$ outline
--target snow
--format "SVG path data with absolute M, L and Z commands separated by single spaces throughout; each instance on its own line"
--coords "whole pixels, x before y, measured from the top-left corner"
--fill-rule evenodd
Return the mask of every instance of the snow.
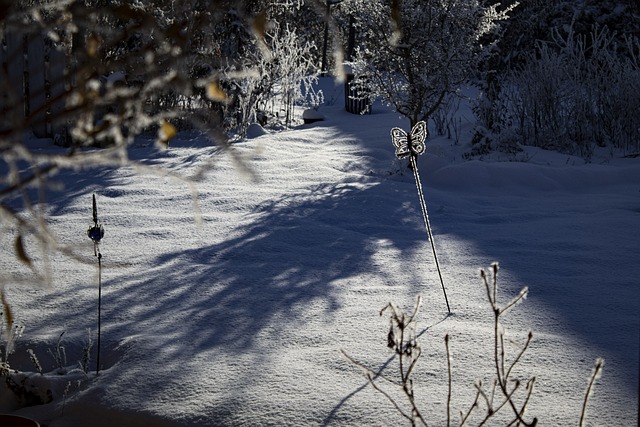
M 324 116 L 318 111 L 314 109 L 305 109 L 302 114 L 302 118 L 304 121 L 304 123 L 309 124 L 315 122 L 324 120 Z
M 260 124 L 256 123 L 252 123 L 247 127 L 246 137 L 250 139 L 262 136 L 268 133 Z
M 64 189 L 48 194 L 48 223 L 62 242 L 87 255 L 84 263 L 51 253 L 52 287 L 6 286 L 7 297 L 25 330 L 10 361 L 55 398 L 48 404 L 16 409 L 4 388 L 0 410 L 31 417 L 48 426 L 220 426 L 400 425 L 405 422 L 386 399 L 369 385 L 362 371 L 341 355 L 341 350 L 375 370 L 393 377 L 395 365 L 386 346 L 389 318 L 378 314 L 389 301 L 410 312 L 419 294 L 424 299 L 417 322 L 423 352 L 414 377 L 418 402 L 433 426 L 446 424 L 447 371 L 444 335 L 449 333 L 453 367 L 453 417 L 472 405 L 475 381 L 492 378 L 493 318 L 478 271 L 499 261 L 500 302 L 506 302 L 526 286 L 530 296 L 505 318 L 507 334 L 521 345 L 530 329 L 535 338 L 517 368 L 519 378 L 536 377 L 536 387 L 526 415 L 539 417 L 541 425 L 577 425 L 585 391 L 597 356 L 606 362 L 589 403 L 587 425 L 608 426 L 636 425 L 638 417 L 640 161 L 599 152 L 588 164 L 578 158 L 529 148 L 517 158 L 463 159 L 466 146 L 435 135 L 427 139 L 427 152 L 419 158 L 419 168 L 443 277 L 453 314 L 448 315 L 423 221 L 413 176 L 395 157 L 389 133 L 392 126 L 409 127 L 398 115 L 377 103 L 370 115 L 353 115 L 343 111 L 341 88 L 322 78 L 326 98 L 336 101 L 319 108 L 326 120 L 240 141 L 229 151 L 213 146 L 196 132 L 180 132 L 165 151 L 143 137 L 130 149 L 131 158 L 186 178 L 204 170 L 204 178 L 196 183 L 197 203 L 188 184 L 166 173 L 137 173 L 132 167 L 67 172 L 53 178 Z M 82 374 L 76 367 L 90 329 L 95 342 L 97 319 L 97 262 L 85 230 L 91 225 L 91 196 L 94 192 L 106 236 L 100 246 L 103 260 L 101 371 L 95 374 L 95 345 L 90 373 Z M 62 331 L 68 366 L 65 376 L 57 373 L 49 353 Z M 0 253 L 0 269 L 16 278 L 28 277 L 27 270 L 17 265 L 10 250 Z M 28 347 L 36 352 L 46 374 L 40 377 L 27 357 Z M 470 140 L 469 111 L 462 109 L 464 135 Z M 238 159 L 252 172 L 244 173 Z

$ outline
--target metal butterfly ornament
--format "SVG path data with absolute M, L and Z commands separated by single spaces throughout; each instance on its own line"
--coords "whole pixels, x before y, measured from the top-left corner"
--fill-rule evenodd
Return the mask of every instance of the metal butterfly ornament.
M 425 142 L 428 135 L 428 130 L 425 121 L 421 121 L 414 125 L 409 135 L 403 129 L 395 127 L 391 131 L 392 144 L 396 147 L 395 154 L 397 158 L 401 159 L 413 155 L 420 155 L 424 153 L 426 149 L 426 146 Z
M 418 169 L 418 161 L 417 156 L 423 154 L 427 148 L 425 143 L 428 133 L 426 122 L 421 121 L 413 126 L 410 134 L 399 128 L 393 128 L 391 131 L 392 142 L 395 147 L 395 154 L 397 158 L 402 159 L 408 157 L 415 181 L 422 210 L 425 226 L 432 249 L 435 262 L 447 307 L 448 313 L 451 314 L 449 303 L 437 256 L 433 235 L 430 224 Z

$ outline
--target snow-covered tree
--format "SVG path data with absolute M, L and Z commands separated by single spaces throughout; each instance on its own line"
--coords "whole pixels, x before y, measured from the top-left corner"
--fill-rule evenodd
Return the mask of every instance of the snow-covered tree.
M 289 126 L 293 119 L 294 105 L 304 105 L 308 98 L 314 96 L 313 85 L 317 78 L 319 68 L 316 63 L 317 49 L 304 30 L 289 23 L 289 18 L 300 13 L 302 6 L 298 3 L 283 3 L 276 1 L 269 3 L 262 16 L 265 28 L 259 39 L 249 48 L 230 63 L 223 73 L 231 94 L 232 100 L 228 107 L 227 119 L 230 127 L 234 128 L 242 134 L 251 122 L 271 120 Z
M 373 95 L 380 97 L 394 107 L 401 114 L 410 119 L 412 125 L 419 121 L 429 119 L 449 94 L 456 92 L 462 83 L 474 73 L 491 46 L 492 38 L 498 27 L 499 21 L 506 19 L 508 10 L 498 11 L 495 6 L 483 7 L 475 0 L 411 0 L 387 2 L 381 0 L 369 1 L 354 0 L 350 6 L 361 13 L 356 23 L 360 42 L 354 68 L 361 81 L 367 81 Z

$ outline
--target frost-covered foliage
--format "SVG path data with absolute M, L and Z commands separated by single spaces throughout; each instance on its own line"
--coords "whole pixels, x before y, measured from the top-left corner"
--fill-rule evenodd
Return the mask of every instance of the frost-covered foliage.
M 410 0 L 390 3 L 379 0 L 351 2 L 360 13 L 356 22 L 362 43 L 358 49 L 354 68 L 357 75 L 365 77 L 373 94 L 380 97 L 395 108 L 402 115 L 410 119 L 412 125 L 422 120 L 429 120 L 449 94 L 455 93 L 461 83 L 471 76 L 490 48 L 500 21 L 506 19 L 509 9 L 499 12 L 495 6 L 484 7 L 477 1 L 437 0 Z
M 508 151 L 518 150 L 518 145 L 530 145 L 579 155 L 589 160 L 595 146 L 610 146 L 627 153 L 640 151 L 640 129 L 637 125 L 637 113 L 640 109 L 640 100 L 637 95 L 640 91 L 640 40 L 637 36 L 627 35 L 623 38 L 625 44 L 619 44 L 614 33 L 606 27 L 594 26 L 588 36 L 575 33 L 571 26 L 565 34 L 556 28 L 551 41 L 538 43 L 536 51 L 524 55 L 522 64 L 507 72 L 499 87 L 493 86 L 494 92 L 480 99 L 476 107 L 476 113 L 483 127 L 479 129 L 476 150 L 497 149 Z
M 240 61 L 238 65 L 230 67 L 226 74 L 234 98 L 230 108 L 235 110 L 235 114 L 227 114 L 230 127 L 236 127 L 242 135 L 250 123 L 258 121 L 264 123 L 270 119 L 281 122 L 288 127 L 294 121 L 294 106 L 309 103 L 316 106 L 322 101 L 321 95 L 314 91 L 313 84 L 317 82 L 318 69 L 314 62 L 315 45 L 309 41 L 304 41 L 299 32 L 287 23 L 281 24 L 276 21 L 270 21 L 269 27 L 260 43 Z
M 0 25 L 4 31 L 3 38 L 13 43 L 2 42 L 3 57 L 10 64 L 33 61 L 32 57 L 23 54 L 22 40 L 44 39 L 43 66 L 54 52 L 61 52 L 66 59 L 66 73 L 57 77 L 57 81 L 48 80 L 44 85 L 60 87 L 59 93 L 45 103 L 29 105 L 29 115 L 22 114 L 23 80 L 16 81 L 11 67 L 0 67 L 0 91 L 4 95 L 0 101 L 0 237 L 4 242 L 2 246 L 15 248 L 16 257 L 41 279 L 47 279 L 49 268 L 36 267 L 32 261 L 34 247 L 41 246 L 44 254 L 55 248 L 75 257 L 74 249 L 61 244 L 49 230 L 44 219 L 45 191 L 48 178 L 67 168 L 88 168 L 98 166 L 118 166 L 129 161 L 126 148 L 137 133 L 158 131 L 160 145 L 166 145 L 181 121 L 187 120 L 207 131 L 217 143 L 225 145 L 226 139 L 213 117 L 225 100 L 224 93 L 217 87 L 216 72 L 224 55 L 224 48 L 239 35 L 252 34 L 250 21 L 240 13 L 233 34 L 219 34 L 219 24 L 227 19 L 229 7 L 225 2 L 204 9 L 198 2 L 144 2 L 55 1 L 51 2 L 15 2 L 2 10 Z M 67 154 L 53 154 L 34 149 L 30 140 L 23 135 L 45 118 L 40 112 L 49 111 L 49 102 L 61 103 L 63 107 L 46 116 L 47 123 L 60 130 L 56 140 L 70 148 Z M 201 108 L 185 109 L 183 102 L 199 92 L 203 93 Z M 98 145 L 110 148 L 102 151 L 87 151 L 85 147 Z M 206 65 L 195 76 L 194 65 L 198 63 Z
M 485 66 L 482 96 L 476 104 L 475 112 L 479 122 L 473 152 L 484 153 L 490 150 L 517 152 L 520 145 L 532 145 L 580 155 L 588 159 L 596 145 L 618 148 L 626 152 L 638 152 L 638 127 L 633 124 L 632 112 L 639 109 L 637 97 L 629 94 L 638 93 L 638 75 L 640 3 L 624 1 L 571 0 L 560 2 L 544 2 L 537 0 L 520 1 L 514 10 L 496 47 Z
M 315 46 L 304 30 L 275 19 L 299 14 L 303 1 L 275 0 L 270 2 L 242 1 L 205 2 L 193 0 L 182 2 L 170 0 L 132 1 L 77 0 L 44 2 L 26 1 L 9 2 L 0 12 L 0 26 L 3 30 L 0 57 L 6 63 L 33 66 L 36 60 L 24 51 L 25 41 L 43 40 L 40 50 L 42 66 L 52 61 L 53 53 L 63 58 L 64 73 L 48 76 L 44 86 L 47 93 L 24 114 L 23 98 L 43 90 L 22 84 L 22 72 L 13 72 L 14 67 L 0 67 L 0 222 L 3 239 L 9 235 L 17 257 L 44 280 L 47 269 L 35 269 L 31 263 L 33 238 L 47 251 L 55 247 L 74 257 L 74 249 L 62 246 L 47 229 L 40 206 L 45 206 L 44 192 L 29 192 L 31 188 L 45 188 L 48 178 L 66 168 L 115 167 L 131 162 L 126 149 L 137 134 L 155 133 L 160 147 L 166 147 L 178 130 L 185 126 L 200 128 L 216 144 L 227 146 L 229 128 L 243 128 L 275 99 L 286 106 L 281 120 L 291 123 L 293 106 L 305 100 L 318 104 L 320 97 L 309 89 L 314 78 Z M 55 142 L 70 148 L 68 155 L 40 154 L 22 136 L 46 120 Z M 309 0 L 306 13 L 318 9 L 317 1 Z M 87 146 L 108 148 L 100 151 L 86 151 Z M 17 213 L 24 208 L 27 215 Z
M 536 51 L 538 41 L 552 41 L 554 32 L 560 30 L 565 36 L 569 30 L 578 36 L 589 36 L 594 26 L 607 27 L 614 33 L 614 37 L 620 44 L 626 36 L 640 33 L 640 3 L 633 0 L 568 0 L 553 2 L 542 0 L 520 0 L 512 12 L 508 21 L 505 26 L 505 32 L 498 43 L 499 49 L 499 60 L 493 64 L 499 72 L 522 64 L 527 54 Z M 502 3 L 515 3 L 510 0 Z
M 274 70 L 277 82 L 275 86 L 276 92 L 272 98 L 284 106 L 285 122 L 288 127 L 292 121 L 293 107 L 298 101 L 302 101 L 306 98 L 306 94 L 312 86 L 312 82 L 317 79 L 317 67 L 315 70 L 310 52 L 316 48 L 311 42 L 303 43 L 294 28 L 284 25 L 277 29 L 281 36 L 274 35 L 271 42 L 274 58 Z

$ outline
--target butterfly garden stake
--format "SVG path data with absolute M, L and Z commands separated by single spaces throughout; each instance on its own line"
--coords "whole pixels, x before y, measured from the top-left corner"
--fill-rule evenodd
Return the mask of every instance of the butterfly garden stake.
M 88 237 L 94 242 L 94 254 L 98 259 L 98 286 L 99 290 L 98 295 L 98 321 L 97 344 L 96 376 L 99 374 L 100 364 L 100 360 L 101 316 L 101 262 L 102 256 L 99 249 L 99 244 L 104 235 L 104 227 L 99 223 L 97 213 L 96 199 L 94 193 L 93 198 L 93 219 L 94 225 L 89 228 L 87 232 Z
M 410 135 L 401 129 L 396 127 L 391 130 L 391 136 L 397 158 L 401 159 L 409 157 L 410 162 L 417 188 L 422 210 L 423 218 L 431 245 L 437 270 L 447 306 L 449 315 L 451 312 L 438 260 L 433 237 L 428 217 L 428 214 L 423 192 L 420 178 L 418 168 L 417 156 L 422 154 L 426 151 L 426 146 L 425 142 L 428 135 L 427 124 L 423 121 L 419 121 L 412 129 Z

